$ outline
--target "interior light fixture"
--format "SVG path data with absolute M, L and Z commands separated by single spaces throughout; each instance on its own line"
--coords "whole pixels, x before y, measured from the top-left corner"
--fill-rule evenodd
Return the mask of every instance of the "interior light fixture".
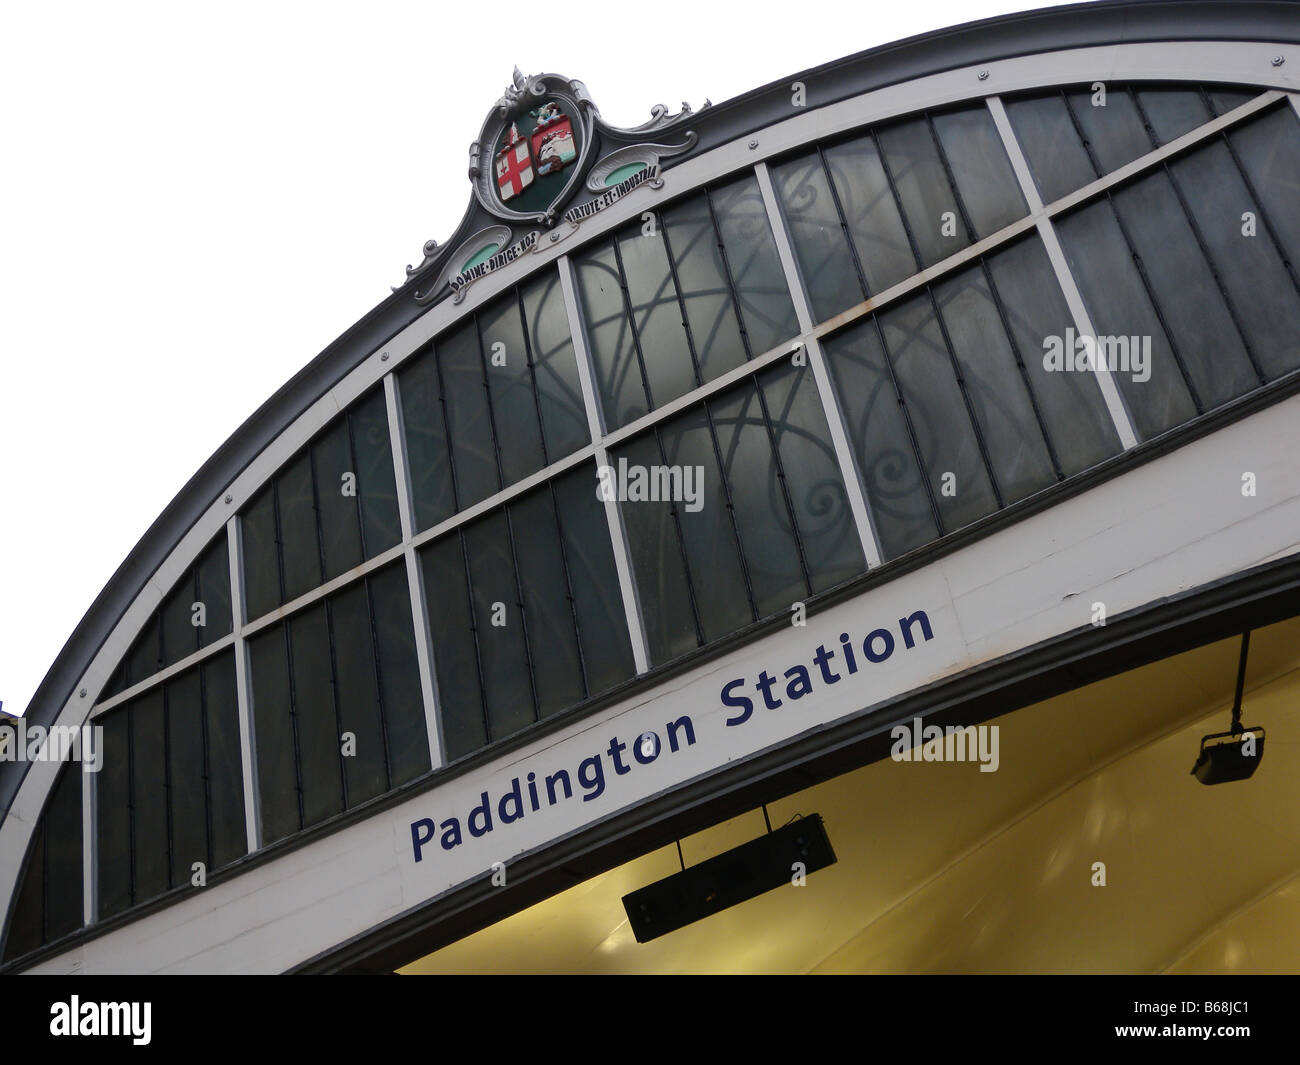
M 1249 632 L 1243 633 L 1230 731 L 1210 734 L 1202 738 L 1198 758 L 1191 771 L 1202 784 L 1211 785 L 1246 779 L 1253 775 L 1262 760 L 1265 734 L 1263 727 L 1244 727 L 1241 722 L 1242 701 L 1249 644 Z
M 798 819 L 773 832 L 769 821 L 767 834 L 697 864 L 629 894 L 622 898 L 636 940 L 642 944 L 781 886 L 800 882 L 801 877 L 835 863 L 836 859 L 820 815 L 813 814 Z

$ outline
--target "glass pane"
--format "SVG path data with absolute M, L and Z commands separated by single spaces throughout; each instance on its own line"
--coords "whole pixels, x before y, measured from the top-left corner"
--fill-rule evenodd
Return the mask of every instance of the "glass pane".
M 42 820 L 48 877 L 45 887 L 45 939 L 51 942 L 81 927 L 83 923 L 82 814 L 82 783 L 84 774 L 74 762 L 61 770 Z
M 750 355 L 756 356 L 776 347 L 799 332 L 796 316 L 756 176 L 749 174 L 709 192 L 716 223 L 748 338 Z
M 134 902 L 141 903 L 164 893 L 169 888 L 166 769 L 162 689 L 157 687 L 131 705 L 132 785 L 132 843 L 135 877 Z
M 116 667 L 104 689 L 101 699 L 106 699 L 123 691 L 129 686 L 127 678 L 127 660 L 125 657 Z
M 597 480 L 595 468 L 589 464 L 577 468 L 553 481 L 558 517 L 570 582 L 589 695 L 594 695 L 633 675 L 635 671 L 625 613 L 611 545 L 610 532 L 603 504 L 596 494 Z
M 391 786 L 395 787 L 428 771 L 430 764 L 427 728 L 419 675 L 406 570 L 404 564 L 395 564 L 368 578 L 375 633 L 378 646 L 383 708 L 391 770 Z
M 1156 136 L 1159 144 L 1163 145 L 1207 122 L 1213 117 L 1199 91 L 1195 89 L 1140 89 L 1138 93 L 1138 98 Z M 1144 152 L 1152 150 L 1148 139 Z
M 1096 174 L 1061 95 L 1054 93 L 1050 95 L 1009 100 L 1006 104 L 1007 113 L 1043 201 L 1048 204 L 1096 179 Z
M 286 601 L 291 601 L 322 584 L 316 514 L 309 452 L 304 452 L 289 464 L 275 480 L 278 499 L 282 560 Z
M 1021 356 L 1027 378 L 1063 473 L 1068 476 L 1089 468 L 1121 450 L 1114 423 L 1103 401 L 1095 374 L 1051 372 L 1045 368 L 1043 359 L 1045 338 L 1064 338 L 1074 323 L 1040 239 L 1030 235 L 986 259 L 1012 337 Z
M 820 592 L 865 570 L 865 561 L 831 440 L 821 399 L 810 365 L 785 362 L 772 367 L 758 377 L 780 457 L 813 590 Z
M 1284 255 L 1292 264 L 1300 262 L 1300 212 L 1295 209 L 1300 200 L 1300 124 L 1293 109 L 1284 103 L 1267 114 L 1233 130 L 1228 136 L 1243 170 L 1259 200 L 1258 204 L 1273 233 L 1281 243 Z M 1256 219 L 1256 239 L 1266 239 L 1263 223 Z
M 1085 139 L 1093 154 L 1102 174 L 1107 174 L 1154 149 L 1129 90 L 1121 87 L 1108 87 L 1103 105 L 1093 103 L 1103 99 L 1099 94 L 1094 95 L 1091 89 L 1071 92 L 1068 96 L 1071 108 Z
M 15 958 L 39 948 L 45 940 L 43 927 L 44 921 L 44 870 L 45 862 L 44 843 L 45 831 L 39 822 L 33 833 L 22 880 L 15 903 L 5 948 L 5 959 Z
M 923 266 L 928 266 L 968 246 L 969 239 L 954 193 L 945 172 L 927 121 L 923 117 L 879 130 L 878 142 L 903 207 L 903 212 L 919 250 Z
M 573 613 L 568 591 L 567 574 L 549 487 L 545 486 L 510 505 L 511 520 L 515 530 L 527 530 L 526 535 L 516 536 L 516 550 L 540 717 L 544 717 L 581 701 L 585 694 Z
M 440 341 L 437 347 L 445 402 L 444 408 L 454 465 L 458 508 L 464 509 L 500 490 L 483 368 L 475 322 L 470 320 Z
M 532 357 L 543 431 L 549 460 L 554 462 L 590 442 L 590 435 L 573 346 L 557 273 L 552 270 L 522 286 L 521 292 Z
M 921 459 L 946 532 L 956 530 L 997 509 L 998 505 L 947 348 L 928 294 L 921 294 L 880 314 L 880 325 L 917 442 Z M 946 480 L 951 491 L 944 491 Z
M 392 450 L 384 391 L 382 387 L 373 390 L 349 412 L 353 451 L 357 467 L 363 538 L 366 558 L 372 558 L 398 543 L 401 537 Z
M 1113 193 L 1113 204 L 1144 266 L 1165 323 L 1203 409 L 1211 409 L 1259 385 L 1232 316 L 1166 174 L 1160 171 Z
M 789 609 L 793 602 L 802 600 L 808 594 L 789 508 L 757 392 L 751 380 L 709 403 L 758 616 L 762 617 Z
M 845 235 L 820 158 L 815 152 L 771 168 L 774 188 L 783 208 L 786 224 L 815 319 L 818 323 L 863 300 L 865 295 L 855 269 Z
M 193 863 L 201 861 L 206 869 L 209 862 L 207 831 L 207 809 L 203 733 L 203 710 L 199 671 L 194 668 L 165 685 L 167 725 L 167 763 L 171 829 L 171 884 L 185 885 L 190 883 Z
M 479 679 L 474 630 L 459 533 L 453 533 L 438 540 L 422 551 L 420 557 L 438 687 L 438 696 L 447 761 L 452 761 L 483 746 L 487 741 L 485 721 Z
M 1046 445 L 1026 387 L 981 267 L 977 266 L 965 270 L 936 285 L 934 291 L 988 454 L 1004 503 L 1012 503 L 1056 482 Z
M 430 349 L 417 359 L 397 377 L 414 505 L 414 518 L 417 530 L 426 529 L 451 516 L 456 510 L 448 452 L 448 444 L 436 362 Z
M 680 480 L 669 482 L 687 555 L 690 575 L 706 643 L 715 640 L 755 620 L 750 604 L 739 549 L 721 479 L 705 409 L 699 405 L 665 423 L 659 431 L 670 475 Z
M 883 555 L 888 561 L 939 537 L 931 506 L 931 502 L 873 321 L 867 321 L 826 342 L 827 361 L 832 372 Z M 783 462 L 791 474 L 791 493 L 796 502 L 819 489 L 816 481 L 805 487 L 799 466 L 785 457 L 783 446 Z M 820 507 L 814 498 L 804 508 L 815 513 L 842 510 L 849 521 L 847 501 L 834 492 Z M 776 418 L 777 405 L 770 403 Z
M 299 755 L 304 819 L 304 828 L 341 811 L 343 807 L 341 768 L 341 740 L 334 702 L 330 664 L 332 659 L 325 605 L 319 603 L 295 616 L 288 623 L 293 676 L 293 703 Z
M 895 199 L 873 138 L 869 135 L 824 150 L 826 164 L 834 182 L 842 210 L 870 291 L 875 294 L 916 273 L 918 269 Z
M 198 650 L 197 630 L 192 623 L 192 607 L 195 600 L 194 575 L 192 570 L 187 570 L 164 600 L 159 610 L 162 644 L 162 666 L 170 666 Z
M 1300 366 L 1300 304 L 1294 280 L 1258 216 L 1255 237 L 1244 236 L 1243 212 L 1252 211 L 1259 215 L 1261 204 L 1255 202 L 1221 139 L 1176 160 L 1170 165 L 1234 308 L 1238 308 L 1238 321 L 1258 365 L 1270 380 Z M 1294 200 L 1284 208 L 1272 190 L 1273 209 L 1266 211 L 1269 222 L 1280 219 L 1280 233 L 1294 236 L 1300 229 Z M 1290 140 L 1294 152 L 1295 128 L 1292 124 L 1289 137 L 1284 135 L 1272 148 L 1276 151 Z
M 986 237 L 1026 214 L 1028 209 L 987 106 L 981 106 L 933 116 L 933 124 L 965 208 L 978 237 Z
M 1211 87 L 1208 92 L 1209 99 L 1216 116 L 1222 115 L 1250 101 L 1259 95 L 1258 91 L 1245 88 L 1220 87 L 1216 88 Z
M 697 631 L 681 542 L 670 502 L 648 498 L 648 492 L 633 492 L 630 481 L 626 498 L 619 503 L 625 525 L 633 571 L 639 591 L 650 657 L 653 664 L 664 662 L 694 649 L 701 641 Z M 658 470 L 664 462 L 652 432 L 637 438 L 610 455 L 616 471 L 622 468 L 625 459 L 629 471 L 635 468 L 645 471 Z
M 198 564 L 198 577 L 199 595 L 205 609 L 205 624 L 198 629 L 199 647 L 205 647 L 232 632 L 229 555 L 226 535 L 224 530 L 201 558 Z
M 255 760 L 258 776 L 262 841 L 268 844 L 299 831 L 300 823 L 296 760 L 289 686 L 288 657 L 283 625 L 278 624 L 249 640 L 255 735 Z
M 124 708 L 96 720 L 103 728 L 102 768 L 93 778 L 96 795 L 96 831 L 98 886 L 98 913 L 101 920 L 127 909 L 131 903 L 131 886 L 129 710 Z
M 331 579 L 355 567 L 363 561 L 359 510 L 357 497 L 359 474 L 354 465 L 347 418 L 338 418 L 325 433 L 314 442 L 311 448 L 319 501 L 319 515 L 325 579 Z
M 525 645 L 524 622 L 521 612 L 505 512 L 498 511 L 466 527 L 464 537 L 473 602 L 474 617 L 491 738 L 496 741 L 536 721 Z
M 498 433 L 504 482 L 508 486 L 546 465 L 537 408 L 517 297 L 512 291 L 479 313 L 478 320 L 494 419 Z
M 612 243 L 606 243 L 581 255 L 575 260 L 576 276 L 589 343 L 607 429 L 619 428 L 645 414 L 649 409 L 634 340 L 627 317 Z
M 235 662 L 233 653 L 226 653 L 203 665 L 204 698 L 208 747 L 208 789 L 212 838 L 211 849 L 213 868 L 222 868 L 246 853 L 247 842 L 236 690 Z
M 670 271 L 663 237 L 657 228 L 647 237 L 639 226 L 618 236 L 618 245 L 634 322 L 653 406 L 660 406 L 684 394 L 696 386 L 695 372 L 682 321 L 682 310 Z
M 246 612 L 250 621 L 262 616 L 281 604 L 281 596 L 274 503 L 274 487 L 272 483 L 260 493 L 241 517 Z
M 155 674 L 161 668 L 160 627 L 159 615 L 155 613 L 149 620 L 128 654 L 128 671 L 129 683 L 133 685 Z
M 330 612 L 336 659 L 337 693 L 341 733 L 352 733 L 354 754 L 342 758 L 347 787 L 347 803 L 352 806 L 383 793 L 388 787 L 385 738 L 382 729 L 374 650 L 365 582 L 354 584 L 330 599 Z
M 698 194 L 663 212 L 662 222 L 666 241 L 670 244 L 702 381 L 713 380 L 744 362 L 746 354 L 731 297 L 730 288 L 706 195 Z
M 1148 439 L 1195 416 L 1196 411 L 1108 200 L 1101 200 L 1058 221 L 1057 227 L 1069 264 L 1089 310 L 1094 328 L 1105 338 L 1123 339 L 1130 349 L 1130 367 L 1134 366 L 1132 349 L 1151 352 L 1144 371 L 1112 373 L 1140 438 Z M 1147 380 L 1136 379 L 1149 373 Z

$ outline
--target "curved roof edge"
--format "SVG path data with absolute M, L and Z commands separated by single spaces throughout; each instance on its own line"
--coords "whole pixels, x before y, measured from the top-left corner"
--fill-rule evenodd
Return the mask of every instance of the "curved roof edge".
M 692 114 L 673 130 L 694 130 L 699 137 L 690 157 L 789 116 L 789 82 L 806 81 L 808 109 L 816 109 L 862 93 L 959 67 L 1039 52 L 1121 43 L 1207 39 L 1300 41 L 1300 0 L 1104 0 L 1098 2 L 1021 12 L 942 29 L 873 48 L 773 82 Z M 95 598 L 42 680 L 25 712 L 29 722 L 52 724 L 108 636 L 149 579 L 192 526 L 250 462 L 304 410 L 381 345 L 429 310 L 431 303 L 417 304 L 412 296 L 429 271 L 415 271 L 406 283 L 344 332 L 257 409 L 203 465 L 161 513 Z M 0 763 L 0 823 L 8 811 L 25 775 L 27 762 Z M 449 245 L 476 219 L 474 197 Z

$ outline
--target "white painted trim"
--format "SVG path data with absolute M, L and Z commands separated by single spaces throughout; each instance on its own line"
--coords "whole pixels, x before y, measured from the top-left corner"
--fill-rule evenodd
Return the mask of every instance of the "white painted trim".
M 602 441 L 605 427 L 602 409 L 596 392 L 594 368 L 577 299 L 576 286 L 572 262 L 567 256 L 560 256 L 558 267 L 564 305 L 569 324 L 580 383 L 598 469 L 609 465 L 608 452 Z M 603 501 L 636 670 L 639 675 L 650 669 L 650 660 L 641 604 L 631 564 L 631 553 L 625 526 L 616 500 Z
M 417 547 L 436 539 L 498 508 L 572 468 L 592 459 L 596 454 L 596 447 L 585 445 L 576 451 L 556 461 L 550 465 L 520 480 L 414 536 L 413 544 Z
M 81 793 L 82 821 L 83 923 L 88 926 L 96 920 L 97 896 L 97 850 L 94 844 L 98 837 L 97 828 L 97 806 L 94 780 L 98 774 L 86 772 L 83 768 L 80 774 L 82 782 Z M 96 754 L 102 768 L 103 751 L 101 745 L 97 745 Z
M 226 523 L 232 595 L 232 618 L 235 629 L 234 638 L 237 703 L 247 849 L 250 854 L 260 848 L 260 791 L 256 772 L 255 733 L 249 652 L 244 632 L 244 574 L 240 520 L 236 514 Z
M 248 622 L 240 628 L 240 637 L 247 639 L 352 584 L 362 577 L 381 569 L 400 558 L 408 545 L 399 543 L 353 568 L 252 621 Z
M 425 604 L 427 602 L 414 550 L 411 546 L 414 530 L 414 500 L 401 410 L 395 376 L 391 373 L 384 376 L 384 387 L 397 490 L 401 535 L 409 596 L 431 767 L 435 769 L 444 764 L 440 709 L 434 665 L 434 655 Z
M 233 646 L 236 638 L 232 632 L 154 674 L 147 678 L 96 704 L 91 712 L 90 719 L 95 720 L 122 705 L 137 698 L 155 687 L 223 652 Z
M 1038 232 L 1079 334 L 1095 338 L 1096 333 L 1051 221 L 1045 214 L 1043 204 L 1022 149 L 1011 126 L 1000 97 L 992 96 L 986 102 L 1026 201 L 1036 222 Z M 1093 368 L 1101 394 L 1123 449 L 1136 447 L 1137 439 L 1130 416 L 1108 367 L 1099 360 Z
M 1095 338 L 1096 331 L 1069 267 L 1054 227 L 1048 218 L 1039 218 L 1038 231 L 1072 316 L 1077 334 Z M 1123 448 L 1128 449 L 1136 446 L 1137 438 L 1127 407 L 1108 367 L 1098 360 L 1094 368 L 1100 391 Z
M 1100 178 L 1062 197 L 1043 208 L 1046 214 L 1054 217 L 1093 197 L 1098 193 L 1155 167 L 1169 158 L 1238 124 L 1282 99 L 1285 94 L 1275 91 L 1267 91 L 1227 113 L 1212 119 L 1162 146 L 1134 159 Z M 1004 138 L 1010 136 L 1022 161 L 1023 155 L 1008 120 L 999 130 L 1005 129 Z M 1005 119 L 1005 109 L 999 98 L 991 97 L 988 102 L 995 115 L 996 122 L 999 109 Z
M 1030 218 L 1035 218 L 1044 212 L 1044 204 L 1022 149 L 1012 128 L 1002 100 L 997 96 L 989 96 L 984 101 L 998 132 L 1023 196 L 1029 208 Z
M 755 172 L 787 285 L 794 305 L 804 347 L 815 379 L 821 404 L 864 557 L 869 569 L 882 565 L 883 556 L 870 511 L 866 504 L 861 473 L 854 451 L 849 441 L 844 413 L 833 385 L 821 346 L 814 334 L 812 310 L 766 162 L 758 163 Z M 788 346 L 787 353 L 794 353 Z

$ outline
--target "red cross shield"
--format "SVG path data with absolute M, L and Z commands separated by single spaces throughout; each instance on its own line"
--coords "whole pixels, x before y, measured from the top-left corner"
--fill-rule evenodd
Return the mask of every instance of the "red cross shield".
M 496 177 L 501 200 L 505 202 L 520 194 L 535 179 L 535 170 L 529 142 L 527 138 L 519 138 L 512 143 L 508 143 L 498 154 L 495 161 Z

